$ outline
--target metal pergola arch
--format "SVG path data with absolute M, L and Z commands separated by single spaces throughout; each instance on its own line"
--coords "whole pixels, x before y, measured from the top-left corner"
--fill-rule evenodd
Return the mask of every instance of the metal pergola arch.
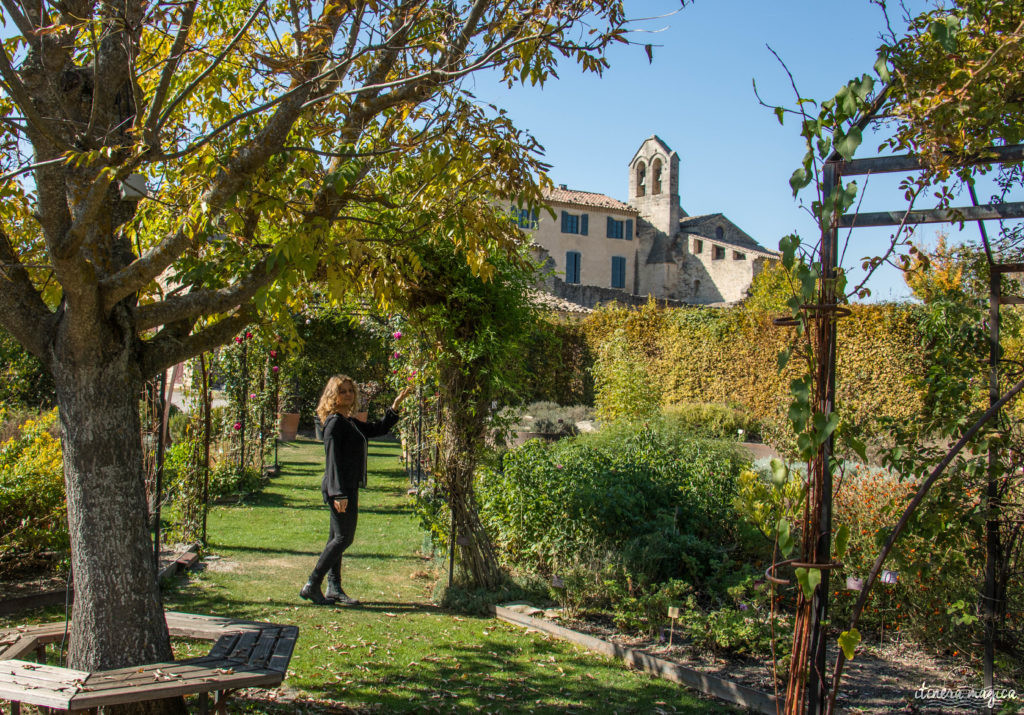
M 834 410 L 836 366 L 836 321 L 846 313 L 835 290 L 839 229 L 977 221 L 990 270 L 989 407 L 924 482 L 885 545 L 865 582 L 853 614 L 857 619 L 887 555 L 916 506 L 966 442 L 988 422 L 999 417 L 1001 408 L 1024 388 L 1023 380 L 1000 395 L 998 355 L 1001 305 L 1024 304 L 1024 298 L 1002 294 L 1000 277 L 1006 273 L 1024 272 L 1024 263 L 999 263 L 993 254 L 983 221 L 1024 218 L 1024 201 L 979 205 L 972 184 L 968 184 L 973 205 L 959 208 L 833 214 L 831 226 L 823 230 L 818 249 L 823 270 L 818 304 L 802 307 L 813 324 L 816 342 L 815 411 L 828 417 Z M 832 713 L 846 656 L 840 648 L 830 683 L 827 679 L 826 636 L 824 625 L 828 613 L 829 571 L 834 565 L 831 558 L 832 516 L 832 462 L 835 438 L 831 434 L 812 459 L 808 471 L 808 508 L 804 526 L 803 566 L 821 570 L 821 580 L 811 599 L 799 598 L 790 678 L 786 695 L 785 712 L 792 715 Z M 989 452 L 989 477 L 984 502 L 986 514 L 986 544 L 985 585 L 983 594 L 985 634 L 984 688 L 994 687 L 995 565 L 999 547 L 999 530 L 993 508 L 998 499 L 994 447 Z M 845 160 L 834 151 L 822 168 L 822 197 L 830 197 L 844 176 L 921 171 L 926 168 L 914 154 Z M 958 166 L 1024 162 L 1024 145 L 989 146 L 984 153 Z M 874 110 L 863 117 L 858 124 L 862 128 L 874 118 Z

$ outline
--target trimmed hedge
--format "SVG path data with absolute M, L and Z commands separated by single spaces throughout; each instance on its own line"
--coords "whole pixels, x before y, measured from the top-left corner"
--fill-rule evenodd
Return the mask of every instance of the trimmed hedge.
M 581 380 L 589 372 L 598 386 L 607 385 L 604 395 L 599 388 L 594 399 L 599 413 L 621 415 L 635 409 L 635 398 L 614 377 L 631 366 L 644 365 L 646 383 L 655 385 L 660 406 L 714 404 L 736 407 L 762 425 L 765 440 L 784 447 L 789 430 L 785 417 L 789 402 L 789 383 L 801 369 L 794 359 L 780 375 L 777 366 L 778 353 L 785 347 L 794 329 L 772 325 L 773 313 L 743 306 L 725 309 L 696 307 L 661 309 L 652 302 L 637 309 L 614 306 L 601 308 L 567 329 L 580 331 L 588 347 L 582 359 L 578 345 L 561 352 L 562 381 Z M 882 417 L 907 418 L 921 412 L 922 398 L 910 377 L 923 371 L 924 345 L 918 326 L 922 307 L 911 304 L 850 305 L 851 315 L 839 321 L 837 380 L 838 400 L 845 421 L 870 433 Z M 615 355 L 608 356 L 607 345 L 616 345 Z M 549 353 L 547 363 L 557 362 Z

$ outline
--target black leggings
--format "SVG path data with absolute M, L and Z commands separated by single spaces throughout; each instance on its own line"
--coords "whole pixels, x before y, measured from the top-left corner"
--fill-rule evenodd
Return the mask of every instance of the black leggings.
M 330 514 L 330 530 L 329 539 L 316 565 L 316 573 L 322 577 L 333 566 L 338 564 L 345 550 L 353 543 L 358 519 L 358 498 L 350 498 L 345 513 L 338 513 L 331 504 L 327 504 Z

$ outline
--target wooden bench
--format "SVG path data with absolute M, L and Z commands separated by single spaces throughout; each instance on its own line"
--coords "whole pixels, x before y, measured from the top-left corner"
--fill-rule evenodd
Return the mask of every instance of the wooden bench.
M 199 713 L 209 713 L 209 692 L 216 692 L 215 709 L 226 714 L 226 702 L 231 693 L 240 688 L 276 686 L 283 682 L 298 634 L 298 627 L 292 626 L 172 612 L 165 614 L 170 635 L 212 641 L 213 645 L 208 655 L 177 661 L 104 671 L 88 672 L 46 665 L 46 645 L 63 639 L 65 623 L 60 622 L 0 631 L 0 699 L 10 700 L 12 715 L 19 715 L 21 702 L 69 711 L 93 710 L 102 706 L 154 700 L 189 694 L 199 694 Z M 20 658 L 34 653 L 38 662 L 33 663 Z

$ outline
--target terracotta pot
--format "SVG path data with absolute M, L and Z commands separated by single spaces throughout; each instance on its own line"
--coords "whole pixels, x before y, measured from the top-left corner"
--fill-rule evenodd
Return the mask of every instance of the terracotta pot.
M 299 413 L 281 413 L 279 420 L 279 439 L 283 441 L 292 441 L 296 438 L 298 430 L 300 415 Z

